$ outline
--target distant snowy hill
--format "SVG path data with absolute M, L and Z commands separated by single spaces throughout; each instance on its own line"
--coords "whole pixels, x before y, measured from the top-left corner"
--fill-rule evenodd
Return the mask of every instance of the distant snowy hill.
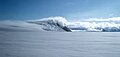
M 70 20 L 66 20 L 65 18 L 61 17 L 48 17 L 50 18 L 45 18 L 33 20 L 21 21 L 9 21 L 3 20 L 5 21 L 0 21 L 0 31 L 59 31 L 63 32 L 67 31 L 65 32 L 78 31 L 93 32 L 120 32 L 120 17 L 116 17 L 105 19 L 89 18 L 91 19 L 78 20 L 74 21 Z

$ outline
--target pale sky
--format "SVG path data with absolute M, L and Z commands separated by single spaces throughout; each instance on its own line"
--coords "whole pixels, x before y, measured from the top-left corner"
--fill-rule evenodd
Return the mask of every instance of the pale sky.
M 120 0 L 0 0 L 0 20 L 22 20 L 37 19 L 44 18 L 52 16 L 62 16 L 68 19 L 78 19 L 95 18 L 104 18 L 115 17 L 119 17 L 120 15 Z

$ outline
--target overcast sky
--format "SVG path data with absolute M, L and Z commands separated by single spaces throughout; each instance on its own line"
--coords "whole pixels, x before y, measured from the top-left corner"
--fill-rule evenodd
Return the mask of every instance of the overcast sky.
M 53 16 L 62 16 L 67 18 L 68 19 L 77 19 L 94 18 L 104 18 L 115 17 L 119 17 L 120 15 L 120 0 L 0 0 L 0 20 L 22 20 L 37 19 Z

